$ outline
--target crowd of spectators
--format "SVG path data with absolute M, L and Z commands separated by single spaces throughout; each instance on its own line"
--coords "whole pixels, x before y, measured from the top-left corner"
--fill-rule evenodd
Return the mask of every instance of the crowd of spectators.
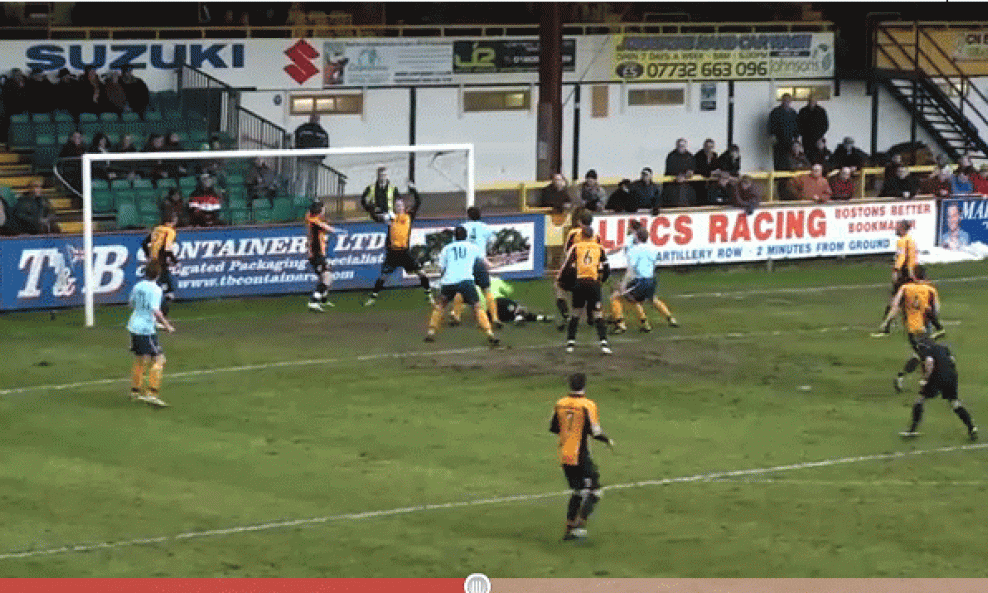
M 3 112 L 1 137 L 6 139 L 11 116 L 18 114 L 38 114 L 62 111 L 69 113 L 77 123 L 82 113 L 117 113 L 134 112 L 142 119 L 150 104 L 150 92 L 145 82 L 134 75 L 129 67 L 109 71 L 101 75 L 92 66 L 87 66 L 78 75 L 66 68 L 59 69 L 53 76 L 38 68 L 31 69 L 27 74 L 19 68 L 14 68 L 7 74 L 0 77 L 0 89 Z

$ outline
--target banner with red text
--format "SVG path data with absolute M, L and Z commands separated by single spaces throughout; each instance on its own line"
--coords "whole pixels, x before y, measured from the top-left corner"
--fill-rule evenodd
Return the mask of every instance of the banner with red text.
M 649 232 L 650 242 L 661 248 L 657 265 L 664 266 L 750 262 L 773 260 L 893 253 L 896 245 L 895 226 L 898 220 L 909 220 L 913 225 L 912 235 L 921 251 L 935 245 L 937 212 L 935 199 L 905 202 L 849 203 L 802 206 L 776 206 L 760 208 L 748 216 L 741 210 L 677 212 L 655 216 L 633 214 L 597 216 L 594 221 L 594 231 L 608 250 L 630 245 L 629 220 L 641 220 Z M 612 268 L 626 267 L 624 250 L 609 256 Z

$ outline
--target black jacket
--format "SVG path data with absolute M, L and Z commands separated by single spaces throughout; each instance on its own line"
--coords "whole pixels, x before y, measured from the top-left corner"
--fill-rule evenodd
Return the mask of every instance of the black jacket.
M 329 146 L 329 140 L 328 133 L 318 123 L 308 122 L 299 126 L 294 133 L 295 148 L 323 148 Z

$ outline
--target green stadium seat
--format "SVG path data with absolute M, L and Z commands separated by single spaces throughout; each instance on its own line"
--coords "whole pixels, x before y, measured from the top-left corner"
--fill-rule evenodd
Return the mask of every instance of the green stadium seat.
M 40 135 L 35 138 L 36 143 L 33 159 L 34 164 L 38 169 L 46 171 L 51 170 L 54 162 L 60 150 L 60 146 L 55 143 L 55 136 L 48 134 Z
M 51 122 L 52 118 L 50 113 L 31 113 L 30 118 L 31 122 L 35 124 Z
M 12 189 L 8 186 L 0 186 L 0 199 L 4 200 L 8 207 L 8 214 L 15 204 L 17 200 L 17 198 L 14 194 Z
M 158 180 L 157 185 L 158 189 L 170 190 L 179 187 L 178 182 L 176 179 L 169 177 Z
M 132 187 L 132 182 L 128 179 L 115 179 L 110 181 L 109 188 L 115 191 L 124 190 L 130 190 Z
M 136 211 L 136 197 L 134 190 L 128 189 L 126 190 L 116 190 L 112 191 L 115 206 L 118 210 L 122 204 L 129 204 L 135 207 Z
M 90 138 L 97 132 L 101 131 L 101 125 L 97 114 L 91 113 L 82 113 L 80 115 L 79 130 L 86 136 Z
M 255 201 L 252 205 L 252 213 L 254 222 L 262 224 L 271 223 L 273 220 L 273 215 L 271 206 L 265 201 Z
M 271 209 L 272 215 L 273 222 L 292 222 L 295 218 L 291 198 L 287 197 L 275 197 L 272 201 L 272 205 Z
M 108 181 L 103 179 L 92 179 L 91 187 L 92 191 L 103 190 L 109 190 L 110 186 Z
M 154 194 L 145 194 L 137 193 L 136 198 L 136 204 L 138 212 L 143 215 L 146 214 L 153 214 L 158 212 L 158 200 Z
M 143 226 L 139 213 L 133 203 L 122 203 L 117 206 L 116 221 L 118 229 L 138 228 Z
M 33 127 L 29 119 L 27 114 L 15 114 L 10 117 L 9 139 L 10 147 L 18 149 L 24 149 L 32 147 L 35 141 Z
M 228 212 L 227 219 L 230 224 L 242 226 L 250 224 L 250 211 L 245 209 L 243 210 L 229 210 Z
M 132 181 L 132 187 L 135 189 L 153 189 L 154 187 L 152 180 L 143 178 L 137 178 Z
M 94 189 L 92 191 L 92 207 L 94 213 L 102 214 L 112 212 L 114 211 L 114 193 L 106 189 Z
M 153 213 L 144 213 L 139 215 L 140 217 L 142 227 L 151 228 L 157 226 L 161 220 L 161 215 L 158 211 Z
M 193 177 L 188 176 L 179 178 L 178 183 L 180 188 L 184 195 L 188 196 L 196 187 L 198 181 Z
M 77 127 L 71 115 L 66 111 L 56 111 L 54 115 L 54 122 L 56 129 L 56 135 L 60 136 L 64 135 L 67 136 Z

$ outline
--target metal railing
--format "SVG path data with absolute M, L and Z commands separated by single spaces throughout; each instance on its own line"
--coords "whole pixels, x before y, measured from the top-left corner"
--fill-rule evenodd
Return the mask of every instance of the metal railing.
M 310 22 L 276 26 L 197 26 L 175 27 L 133 26 L 124 27 L 32 26 L 14 26 L 0 28 L 0 39 L 99 40 L 130 39 L 152 40 L 175 39 L 345 37 L 438 37 L 442 38 L 526 36 L 538 37 L 540 24 L 461 24 L 439 25 L 371 24 L 339 24 Z M 563 25 L 563 35 L 636 34 L 746 33 L 799 32 L 833 31 L 833 23 L 825 21 L 792 21 L 794 22 L 673 23 L 638 22 L 634 23 L 611 22 L 569 23 Z
M 538 212 L 549 213 L 552 209 L 548 207 L 536 206 L 529 203 L 532 194 L 547 186 L 548 181 L 530 181 L 514 184 L 495 184 L 477 185 L 476 193 L 499 191 L 517 191 L 517 202 L 519 211 L 527 213 Z M 803 175 L 808 175 L 810 171 L 773 171 L 756 171 L 744 173 L 765 188 L 762 193 L 763 201 L 768 203 L 805 204 L 812 202 L 794 200 L 783 200 L 776 193 L 777 182 Z M 885 167 L 865 167 L 854 175 L 855 185 L 855 192 L 852 199 L 871 198 L 868 188 L 876 186 L 875 179 L 885 175 Z M 937 168 L 933 165 L 908 166 L 910 173 L 931 173 Z M 600 186 L 616 186 L 621 180 L 617 177 L 600 179 Z M 675 176 L 656 176 L 652 179 L 658 185 L 676 180 Z M 693 182 L 710 182 L 711 178 L 695 175 L 686 181 Z M 677 207 L 662 207 L 663 210 L 677 209 Z M 836 169 L 827 176 L 832 177 L 837 174 Z M 723 208 L 723 206 L 712 206 L 709 208 Z M 573 188 L 573 183 L 568 187 Z

